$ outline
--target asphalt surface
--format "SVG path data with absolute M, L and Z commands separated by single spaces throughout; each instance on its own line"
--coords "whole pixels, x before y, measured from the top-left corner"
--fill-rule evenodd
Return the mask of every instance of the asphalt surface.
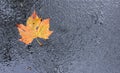
M 120 0 L 0 0 L 0 73 L 120 73 Z M 18 40 L 20 36 L 16 27 L 16 24 L 22 23 L 25 24 L 27 19 L 32 13 L 35 9 L 37 13 L 37 14 L 44 19 L 45 18 L 50 18 L 50 24 L 51 28 L 49 28 L 55 32 L 50 36 L 50 39 L 45 41 L 46 40 L 38 39 L 44 44 L 41 48 L 35 39 L 30 45 L 26 45 Z

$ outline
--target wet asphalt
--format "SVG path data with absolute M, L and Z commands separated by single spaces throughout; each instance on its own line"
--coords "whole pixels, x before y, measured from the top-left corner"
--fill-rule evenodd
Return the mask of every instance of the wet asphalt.
M 0 0 L 0 73 L 120 73 L 120 0 Z M 49 40 L 38 39 L 45 45 L 41 46 L 34 40 L 30 45 L 26 45 L 18 40 L 20 36 L 17 29 L 16 24 L 21 24 L 19 23 L 25 24 L 27 19 L 32 13 L 35 9 L 38 15 L 38 16 L 44 18 L 42 19 L 49 18 L 50 18 L 50 29 L 54 31 L 55 32 L 51 35 Z

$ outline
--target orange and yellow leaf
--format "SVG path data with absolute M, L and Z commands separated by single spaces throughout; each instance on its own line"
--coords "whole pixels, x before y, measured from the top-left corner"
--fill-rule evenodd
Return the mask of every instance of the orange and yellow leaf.
M 34 11 L 33 13 L 28 19 L 26 23 L 26 26 L 22 24 L 17 24 L 17 27 L 19 32 L 21 36 L 20 41 L 24 42 L 26 44 L 30 44 L 33 40 L 34 39 L 36 38 L 49 39 L 49 36 L 54 32 L 49 30 L 50 26 L 49 21 L 51 20 L 48 18 L 43 20 L 37 16 L 36 12 Z M 40 45 L 40 42 L 39 43 Z

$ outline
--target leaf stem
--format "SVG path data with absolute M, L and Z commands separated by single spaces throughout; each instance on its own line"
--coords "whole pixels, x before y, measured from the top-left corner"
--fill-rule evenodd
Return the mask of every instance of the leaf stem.
M 43 45 L 36 37 L 36 41 L 40 44 L 41 47 Z

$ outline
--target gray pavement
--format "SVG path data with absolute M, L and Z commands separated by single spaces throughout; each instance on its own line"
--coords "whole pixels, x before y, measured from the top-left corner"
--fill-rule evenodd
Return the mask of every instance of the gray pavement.
M 120 0 L 0 0 L 0 73 L 120 73 Z M 38 15 L 44 19 L 45 18 L 51 18 L 50 22 L 51 28 L 49 28 L 55 32 L 51 35 L 49 40 L 45 41 L 41 39 L 40 39 L 44 45 L 41 48 L 35 39 L 30 45 L 26 45 L 18 40 L 20 36 L 16 27 L 16 23 L 21 23 L 25 24 L 27 18 L 31 15 L 35 8 L 35 11 L 36 10 Z

